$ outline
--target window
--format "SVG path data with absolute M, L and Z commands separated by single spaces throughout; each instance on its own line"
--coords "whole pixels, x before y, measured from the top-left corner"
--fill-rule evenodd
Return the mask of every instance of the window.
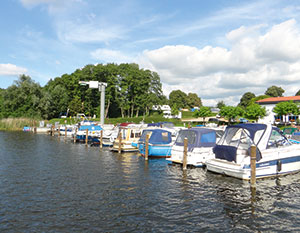
M 188 143 L 190 144 L 194 144 L 196 139 L 196 133 L 193 131 L 183 130 L 182 132 L 181 130 L 177 138 L 176 143 L 184 143 L 184 138 L 187 138 L 188 139 Z
M 268 148 L 282 146 L 288 144 L 289 144 L 285 137 L 276 130 L 274 129 L 272 129 L 271 135 L 268 142 Z
M 162 135 L 162 141 L 164 142 L 168 142 L 169 140 L 168 133 L 167 132 L 163 132 Z
M 216 134 L 213 132 L 209 132 L 211 133 L 202 134 L 201 139 L 201 143 L 215 143 L 216 141 Z

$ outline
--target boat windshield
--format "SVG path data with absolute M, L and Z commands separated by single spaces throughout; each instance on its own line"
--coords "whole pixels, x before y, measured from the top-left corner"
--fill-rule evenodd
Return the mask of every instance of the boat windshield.
M 249 135 L 250 135 L 249 131 L 247 129 L 239 128 L 229 128 L 223 136 L 218 143 L 218 145 L 224 145 L 236 147 L 240 147 L 246 149 L 248 149 L 251 145 L 252 141 Z
M 268 142 L 267 148 L 277 147 L 281 146 L 290 145 L 290 144 L 286 137 L 283 135 L 277 130 L 273 128 Z
M 176 143 L 184 143 L 184 138 L 187 138 L 188 142 L 188 144 L 194 144 L 196 140 L 196 133 L 193 131 L 187 130 L 183 130 L 182 132 L 181 130 L 176 140 Z

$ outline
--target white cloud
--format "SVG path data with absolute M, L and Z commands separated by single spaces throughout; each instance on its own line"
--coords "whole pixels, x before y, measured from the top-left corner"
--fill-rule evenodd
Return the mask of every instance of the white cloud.
M 167 46 L 154 50 L 145 50 L 139 60 L 143 67 L 151 69 L 158 72 L 165 87 L 167 94 L 172 90 L 180 89 L 186 92 L 193 92 L 198 94 L 204 101 L 204 103 L 216 103 L 219 99 L 224 100 L 229 104 L 236 104 L 244 92 L 251 91 L 258 95 L 263 94 L 268 87 L 272 85 L 276 85 L 280 86 L 286 90 L 286 95 L 294 95 L 295 85 L 300 84 L 300 30 L 295 20 L 293 19 L 275 25 L 267 30 L 266 25 L 259 25 L 251 27 L 247 27 L 243 26 L 226 34 L 226 38 L 231 45 L 230 49 L 219 47 L 206 46 L 202 48 L 181 45 L 173 46 Z
M 121 52 L 116 50 L 102 49 L 98 49 L 96 50 L 91 52 L 90 54 L 93 59 L 101 61 L 111 62 L 122 63 L 131 62 L 132 60 L 132 58 L 126 55 Z
M 19 67 L 13 64 L 9 64 L 9 63 L 7 64 L 0 64 L 0 76 L 13 76 L 22 74 L 27 73 L 27 69 L 22 67 Z

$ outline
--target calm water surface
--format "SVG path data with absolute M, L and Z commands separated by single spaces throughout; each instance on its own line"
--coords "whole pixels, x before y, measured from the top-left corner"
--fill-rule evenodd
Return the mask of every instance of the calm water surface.
M 300 231 L 300 173 L 275 179 L 258 180 L 256 193 L 252 193 L 247 182 L 211 173 L 201 169 L 188 169 L 185 174 L 180 167 L 168 165 L 165 160 L 151 160 L 147 162 L 137 154 L 119 154 L 111 152 L 105 148 L 90 147 L 86 148 L 84 144 L 75 144 L 70 140 L 66 141 L 62 138 L 19 132 L 0 132 L 0 232 L 295 232 Z

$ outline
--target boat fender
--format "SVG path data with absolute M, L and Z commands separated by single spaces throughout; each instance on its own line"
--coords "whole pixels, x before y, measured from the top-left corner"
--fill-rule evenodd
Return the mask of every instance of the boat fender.
M 113 136 L 110 137 L 110 141 L 112 144 L 115 140 Z
M 281 160 L 278 160 L 277 163 L 277 172 L 280 172 L 282 168 L 282 164 Z

